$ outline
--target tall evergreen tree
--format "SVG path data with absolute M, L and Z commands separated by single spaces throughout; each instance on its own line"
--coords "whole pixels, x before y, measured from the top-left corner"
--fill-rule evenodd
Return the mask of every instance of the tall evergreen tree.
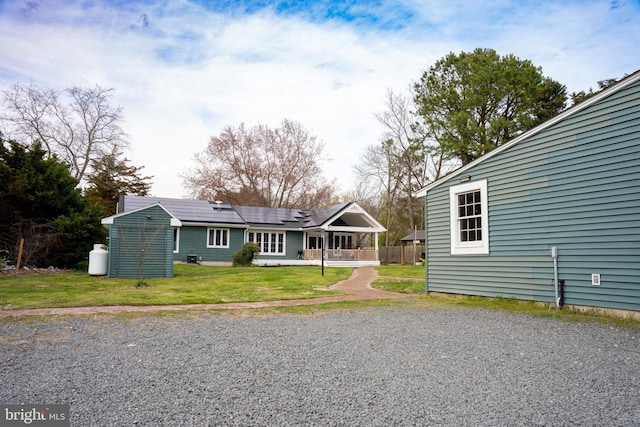
M 129 160 L 126 158 L 120 158 L 121 152 L 116 151 L 99 159 L 92 160 L 92 170 L 87 179 L 88 184 L 84 192 L 91 202 L 102 206 L 106 213 L 114 214 L 120 194 L 132 194 L 142 196 L 148 195 L 151 185 L 150 180 L 154 177 L 150 176 L 141 176 L 140 173 L 144 166 L 133 166 L 128 164 Z
M 542 71 L 527 60 L 521 60 L 513 55 L 499 56 L 493 49 L 477 49 L 470 53 L 463 52 L 458 55 L 451 53 L 439 61 L 422 75 L 421 79 L 414 87 L 417 111 L 430 138 L 434 138 L 447 154 L 459 158 L 463 165 L 469 163 L 527 130 L 556 115 L 564 108 L 566 100 L 566 87 L 542 75 Z
M 86 257 L 93 243 L 104 241 L 106 233 L 99 220 L 104 214 L 102 209 L 89 203 L 77 187 L 78 180 L 71 176 L 67 165 L 59 161 L 56 156 L 49 157 L 39 142 L 27 147 L 15 141 L 4 141 L 0 135 L 0 218 L 0 249 L 6 250 L 13 259 L 17 258 L 20 239 L 24 239 L 24 243 L 22 263 L 40 266 L 54 265 L 61 267 L 69 267 Z

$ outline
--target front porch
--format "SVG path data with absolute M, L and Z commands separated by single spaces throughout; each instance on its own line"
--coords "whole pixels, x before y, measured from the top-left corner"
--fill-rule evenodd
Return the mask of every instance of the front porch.
M 378 251 L 373 248 L 358 249 L 325 249 L 324 260 L 326 262 L 340 261 L 344 262 L 355 261 L 370 262 L 375 261 L 379 264 Z M 302 256 L 304 260 L 318 260 L 322 261 L 322 249 L 304 249 Z
M 379 266 L 380 262 L 378 256 L 378 251 L 373 248 L 366 248 L 362 249 L 329 249 L 325 250 L 324 261 L 324 266 L 329 267 L 354 267 Z M 260 259 L 259 253 L 254 262 L 256 265 L 263 266 L 294 265 L 303 265 L 307 266 L 311 265 L 320 266 L 323 264 L 322 253 L 322 249 L 305 249 L 297 260 Z

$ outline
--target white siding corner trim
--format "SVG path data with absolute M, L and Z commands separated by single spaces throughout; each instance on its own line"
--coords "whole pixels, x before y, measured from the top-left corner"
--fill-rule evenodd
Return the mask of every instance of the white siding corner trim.
M 487 191 L 487 180 L 480 180 L 450 187 L 450 217 L 451 255 L 476 254 L 489 254 L 489 237 Z

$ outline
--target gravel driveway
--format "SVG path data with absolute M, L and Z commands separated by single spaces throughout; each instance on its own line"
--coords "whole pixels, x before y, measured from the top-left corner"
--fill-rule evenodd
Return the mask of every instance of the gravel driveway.
M 262 426 L 297 425 L 383 426 L 400 425 L 493 426 L 640 426 L 640 332 L 592 323 L 576 323 L 476 309 L 372 308 L 359 310 L 330 312 L 312 316 L 287 315 L 264 317 L 200 313 L 184 317 L 147 317 L 132 319 L 82 317 L 43 321 L 7 321 L 0 323 L 0 403 L 70 403 L 72 426 L 190 426 L 213 425 Z

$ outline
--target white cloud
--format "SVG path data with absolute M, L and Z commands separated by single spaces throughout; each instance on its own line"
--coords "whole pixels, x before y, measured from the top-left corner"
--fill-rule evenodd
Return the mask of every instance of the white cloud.
M 265 124 L 276 127 L 284 117 L 298 121 L 326 144 L 326 154 L 334 159 L 326 165 L 326 178 L 337 178 L 343 190 L 351 186 L 351 168 L 366 145 L 376 143 L 383 131 L 372 114 L 381 110 L 387 87 L 402 92 L 432 64 L 447 53 L 492 46 L 501 54 L 513 53 L 542 67 L 545 74 L 567 85 L 570 91 L 586 89 L 600 80 L 636 71 L 639 49 L 636 33 L 640 14 L 636 3 L 619 3 L 615 9 L 605 2 L 540 2 L 530 3 L 496 2 L 488 9 L 485 2 L 403 2 L 402 7 L 381 3 L 374 9 L 360 10 L 355 6 L 345 12 L 351 19 L 324 19 L 318 2 L 313 10 L 276 13 L 272 7 L 248 15 L 214 5 L 198 6 L 184 0 L 153 3 L 132 3 L 117 9 L 107 3 L 42 2 L 36 10 L 26 11 L 21 1 L 8 0 L 0 5 L 0 88 L 32 80 L 40 86 L 61 89 L 73 85 L 115 87 L 117 102 L 124 107 L 126 131 L 131 135 L 132 149 L 128 154 L 135 165 L 145 165 L 145 173 L 155 176 L 152 193 L 162 196 L 184 196 L 178 174 L 190 165 L 193 154 L 204 149 L 209 137 L 220 132 L 224 126 Z

